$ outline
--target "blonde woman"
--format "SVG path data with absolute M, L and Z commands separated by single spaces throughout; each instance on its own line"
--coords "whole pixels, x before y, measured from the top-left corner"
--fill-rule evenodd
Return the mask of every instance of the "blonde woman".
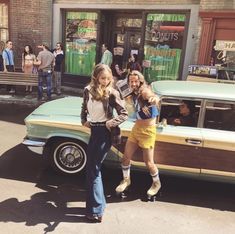
M 88 144 L 86 172 L 86 183 L 87 187 L 86 208 L 87 218 L 93 222 L 101 222 L 106 203 L 103 188 L 101 173 L 101 165 L 111 147 L 111 130 L 123 122 L 128 118 L 128 114 L 119 95 L 118 91 L 113 88 L 113 79 L 112 72 L 108 65 L 102 64 L 98 64 L 94 69 L 90 83 L 84 90 L 83 102 L 81 112 L 81 120 L 83 125 L 91 129 L 91 136 Z M 116 109 L 117 115 L 113 116 L 113 110 Z

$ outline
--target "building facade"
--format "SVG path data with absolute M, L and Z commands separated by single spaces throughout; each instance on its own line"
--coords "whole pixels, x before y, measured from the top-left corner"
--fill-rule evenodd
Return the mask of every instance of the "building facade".
M 36 52 L 36 45 L 46 41 L 53 48 L 58 40 L 64 44 L 65 60 L 63 71 L 63 84 L 68 85 L 83 86 L 89 82 L 92 69 L 101 60 L 101 44 L 107 43 L 115 61 L 125 68 L 130 54 L 137 54 L 139 61 L 143 67 L 143 72 L 148 82 L 165 79 L 186 79 L 189 64 L 211 64 L 212 57 L 217 55 L 219 40 L 229 40 L 232 48 L 234 39 L 234 22 L 229 25 L 225 22 L 233 20 L 235 13 L 233 0 L 218 1 L 214 0 L 186 0 L 158 1 L 148 0 L 144 1 L 138 0 L 120 0 L 112 1 L 94 0 L 90 1 L 60 0 L 31 0 L 27 1 L 19 0 L 0 0 L 0 16 L 4 21 L 4 25 L 0 23 L 0 40 L 3 41 L 9 38 L 13 41 L 16 54 L 16 64 L 20 65 L 21 55 L 24 45 L 28 44 L 32 45 Z M 229 36 L 223 37 L 219 36 L 224 34 L 225 30 Z M 229 12 L 230 19 L 226 13 Z M 219 30 L 224 27 L 224 31 Z

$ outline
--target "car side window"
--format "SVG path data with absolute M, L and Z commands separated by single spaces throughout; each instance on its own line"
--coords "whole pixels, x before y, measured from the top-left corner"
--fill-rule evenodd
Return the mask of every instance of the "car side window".
M 201 101 L 198 101 L 186 99 L 165 98 L 164 97 L 161 101 L 160 114 L 160 122 L 164 119 L 166 119 L 168 125 L 181 126 L 195 127 L 197 126 L 200 108 Z
M 204 128 L 212 129 L 216 129 L 230 131 L 235 131 L 235 120 L 234 122 L 235 116 L 235 105 L 234 103 L 230 103 L 222 102 L 224 103 L 208 101 L 206 104 L 206 108 L 204 122 Z
M 218 79 L 221 80 L 235 80 L 235 71 L 233 71 L 228 69 L 224 69 L 222 70 L 218 70 Z

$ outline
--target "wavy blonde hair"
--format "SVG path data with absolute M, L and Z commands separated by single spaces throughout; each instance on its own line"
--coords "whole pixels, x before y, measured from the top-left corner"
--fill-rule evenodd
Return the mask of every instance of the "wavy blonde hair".
M 103 100 L 108 98 L 109 97 L 110 89 L 113 85 L 113 77 L 112 72 L 109 66 L 104 64 L 97 64 L 94 69 L 92 74 L 91 79 L 90 85 L 91 89 L 90 92 L 95 100 Z M 101 74 L 101 73 L 105 72 L 106 70 L 110 75 L 110 80 L 109 84 L 105 87 L 101 87 L 100 83 L 99 82 L 99 78 Z

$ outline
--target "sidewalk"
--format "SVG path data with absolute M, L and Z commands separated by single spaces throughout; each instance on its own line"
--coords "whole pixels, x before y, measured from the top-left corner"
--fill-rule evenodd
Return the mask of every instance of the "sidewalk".
M 10 94 L 6 91 L 6 87 L 1 87 L 0 90 L 0 103 L 15 104 L 23 105 L 34 106 L 36 107 L 42 104 L 44 101 L 39 102 L 37 99 L 37 87 L 34 87 L 32 93 L 25 93 L 25 87 L 22 86 L 22 87 L 17 86 L 16 89 L 16 94 Z M 58 99 L 61 98 L 68 96 L 82 96 L 83 92 L 83 90 L 78 88 L 68 87 L 62 86 L 62 94 L 60 95 L 52 94 L 52 100 Z M 44 91 L 44 97 L 46 97 L 46 93 Z

